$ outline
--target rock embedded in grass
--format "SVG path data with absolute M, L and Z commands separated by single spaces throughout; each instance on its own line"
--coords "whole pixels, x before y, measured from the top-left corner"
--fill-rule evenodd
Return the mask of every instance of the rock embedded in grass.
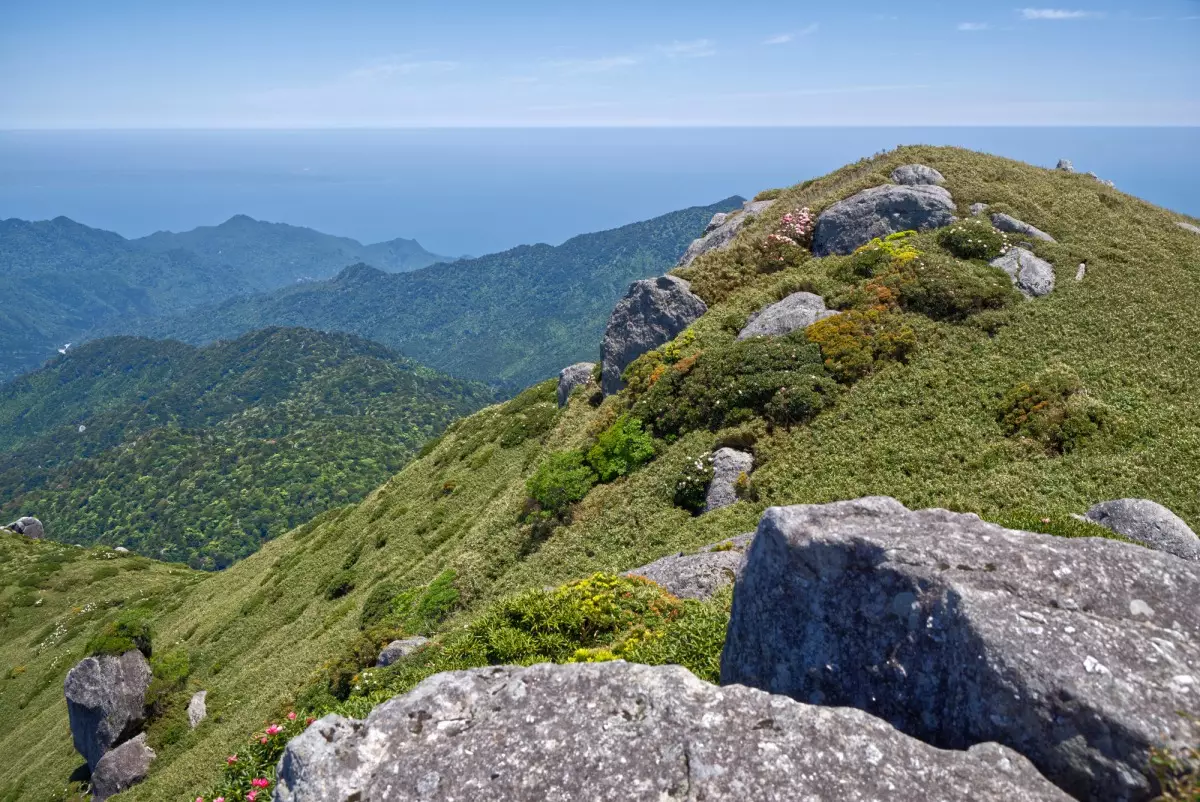
M 1091 507 L 1084 517 L 1088 521 L 1104 527 L 1150 548 L 1169 553 L 1187 560 L 1200 561 L 1200 538 L 1184 521 L 1167 507 L 1147 499 L 1119 499 L 1101 502 Z
M 935 185 L 939 186 L 945 183 L 945 177 L 937 170 L 922 164 L 911 164 L 896 168 L 891 174 L 891 180 L 897 184 L 909 186 L 928 185 Z
M 726 214 L 719 213 L 713 217 L 701 237 L 694 240 L 678 263 L 677 267 L 686 267 L 702 254 L 729 247 L 743 227 L 752 219 L 774 204 L 773 200 L 747 201 L 741 211 Z
M 140 651 L 132 650 L 118 656 L 106 655 L 85 658 L 69 671 L 63 684 L 71 732 L 76 750 L 85 758 L 90 769 L 94 771 L 101 758 L 116 746 L 136 735 L 146 720 L 145 696 L 152 678 L 151 667 Z
M 718 591 L 734 582 L 742 560 L 742 552 L 734 549 L 715 551 L 706 551 L 689 555 L 681 553 L 664 557 L 649 564 L 627 572 L 626 576 L 639 576 L 651 580 L 673 595 L 684 599 L 710 600 Z
M 1176 225 L 1181 228 L 1192 233 L 1200 234 L 1200 226 L 1197 226 L 1188 222 L 1181 221 L 1177 221 Z
M 202 690 L 195 693 L 188 702 L 187 713 L 190 728 L 195 729 L 207 716 L 206 699 L 207 695 L 207 691 Z
M 949 225 L 955 218 L 956 207 L 950 193 L 942 187 L 925 185 L 917 186 L 884 185 L 865 190 L 832 205 L 819 216 L 814 234 L 813 253 L 819 257 L 837 254 L 846 255 L 872 240 L 905 230 L 927 230 Z
M 757 336 L 785 335 L 808 326 L 817 321 L 838 314 L 836 311 L 827 309 L 821 296 L 808 292 L 795 292 L 780 301 L 764 308 L 753 314 L 744 328 L 738 333 L 737 340 L 743 340 Z
M 573 390 L 578 387 L 587 385 L 592 379 L 595 363 L 589 362 L 580 362 L 567 367 L 560 371 L 557 388 L 557 400 L 559 408 L 566 407 Z
M 146 734 L 142 733 L 105 754 L 94 769 L 91 779 L 91 788 L 93 795 L 93 802 L 101 802 L 141 782 L 149 773 L 150 765 L 157 757 L 155 753 L 146 743 Z
M 44 527 L 41 521 L 36 517 L 24 516 L 5 527 L 15 532 L 35 540 L 41 540 L 44 536 Z
M 990 262 L 991 266 L 1003 269 L 1009 276 L 1014 286 L 1027 298 L 1042 297 L 1052 292 L 1055 286 L 1055 275 L 1053 265 L 1037 256 L 1027 249 L 1020 247 L 1012 247 L 1005 254 Z
M 621 375 L 625 368 L 639 356 L 672 340 L 707 311 L 707 304 L 692 292 L 688 282 L 675 276 L 667 275 L 656 278 L 633 282 L 626 294 L 616 305 L 609 319 L 602 344 L 602 389 L 605 395 L 610 395 L 625 387 Z
M 813 703 L 860 708 L 891 722 L 905 732 L 942 748 L 964 748 L 983 741 L 1000 742 L 1027 756 L 1045 776 L 1080 800 L 1147 800 L 1156 791 L 1148 753 L 1153 746 L 1179 750 L 1198 743 L 1196 725 L 1177 711 L 1200 711 L 1200 564 L 1104 538 L 1066 538 L 1004 529 L 971 515 L 938 510 L 910 511 L 891 498 L 867 498 L 830 504 L 771 508 L 764 514 L 735 589 L 732 617 L 722 657 L 721 684 L 739 683 Z
M 395 640 L 389 643 L 379 654 L 376 663 L 376 667 L 386 667 L 411 654 L 429 643 L 429 639 L 422 636 L 414 636 L 405 639 Z
M 940 750 L 903 735 L 885 722 L 857 710 L 814 707 L 745 687 L 719 687 L 703 682 L 679 666 L 649 666 L 618 662 L 496 667 L 441 673 L 376 708 L 364 722 L 326 715 L 289 743 L 279 766 L 276 802 L 488 799 L 495 802 L 586 799 L 649 802 L 670 799 L 718 802 L 796 799 L 897 802 L 931 798 L 980 802 L 1070 802 L 1068 797 L 1040 776 L 1025 758 L 997 744 L 979 744 L 966 751 Z
M 754 468 L 754 457 L 749 453 L 726 447 L 717 450 L 713 455 L 713 476 L 707 492 L 705 512 L 711 512 L 732 505 L 738 501 L 737 490 L 737 482 L 742 475 L 749 475 Z
M 998 230 L 1003 232 L 1019 234 L 1043 241 L 1054 242 L 1054 238 L 1045 232 L 1025 222 L 1003 213 L 996 213 L 991 215 L 992 224 Z

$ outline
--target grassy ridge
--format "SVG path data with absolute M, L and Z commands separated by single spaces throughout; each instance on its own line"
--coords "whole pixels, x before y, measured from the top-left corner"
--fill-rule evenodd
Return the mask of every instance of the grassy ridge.
M 720 352 L 751 312 L 799 287 L 846 294 L 845 260 L 798 260 L 781 270 L 764 264 L 759 246 L 789 208 L 806 205 L 817 211 L 860 188 L 881 183 L 897 165 L 920 161 L 944 172 L 962 213 L 971 202 L 986 201 L 1051 233 L 1060 243 L 1036 248 L 1057 265 L 1058 289 L 1047 298 L 1016 303 L 997 320 L 949 323 L 902 311 L 917 343 L 905 362 L 882 361 L 806 424 L 770 427 L 757 418 L 720 433 L 702 429 L 656 440 L 657 456 L 638 472 L 592 488 L 564 525 L 549 529 L 527 519 L 526 481 L 553 452 L 589 447 L 633 402 L 628 392 L 593 408 L 582 395 L 559 413 L 550 382 L 458 422 L 431 449 L 358 504 L 328 512 L 218 575 L 172 577 L 167 566 L 129 574 L 123 592 L 136 595 L 141 580 L 182 581 L 153 618 L 157 642 L 176 644 L 190 654 L 190 687 L 210 690 L 210 721 L 171 743 L 156 742 L 160 758 L 150 779 L 124 796 L 136 800 L 191 799 L 215 785 L 225 757 L 311 685 L 328 662 L 343 658 L 359 637 L 359 613 L 374 589 L 384 582 L 413 591 L 452 570 L 456 602 L 434 633 L 455 631 L 493 600 L 606 571 L 624 571 L 674 551 L 690 550 L 752 529 L 765 506 L 888 493 L 911 505 L 973 510 L 995 520 L 1068 532 L 1067 515 L 1106 497 L 1147 496 L 1166 504 L 1194 525 L 1200 522 L 1200 413 L 1193 402 L 1199 370 L 1200 238 L 1173 225 L 1178 216 L 1079 177 L 955 149 L 903 148 L 781 193 L 778 205 L 748 228 L 734 249 L 705 256 L 686 272 L 711 309 L 695 326 L 690 349 Z M 17 758 L 0 764 L 0 791 L 22 788 L 15 798 L 47 799 L 80 762 L 72 751 L 58 682 L 83 639 L 64 644 L 60 658 L 35 650 L 36 637 L 97 593 L 69 580 L 95 570 L 77 559 L 59 572 L 61 587 L 40 606 L 21 606 L 0 632 L 0 673 L 17 664 L 28 670 L 0 683 L 1 754 Z M 1014 387 L 1056 364 L 1065 365 L 1112 415 L 1113 424 L 1082 447 L 1061 454 L 1004 429 L 1001 406 Z M 695 459 L 730 438 L 752 443 L 759 467 L 751 479 L 757 498 L 699 518 L 673 504 L 678 479 Z M 330 580 L 347 571 L 352 589 L 331 599 Z M 0 604 L 22 592 L 7 573 Z M 916 244 L 933 253 L 937 242 L 925 235 Z M 1074 282 L 1075 268 L 1086 259 L 1085 281 Z

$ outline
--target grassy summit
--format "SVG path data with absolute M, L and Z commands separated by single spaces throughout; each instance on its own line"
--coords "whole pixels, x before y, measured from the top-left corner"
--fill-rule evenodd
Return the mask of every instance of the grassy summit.
M 160 754 L 148 781 L 122 797 L 137 800 L 192 799 L 217 785 L 228 754 L 246 749 L 248 736 L 293 706 L 365 705 L 456 659 L 575 659 L 566 642 L 523 641 L 522 650 L 493 648 L 501 634 L 513 643 L 509 596 L 606 572 L 618 572 L 751 530 L 765 506 L 887 494 L 912 507 L 938 506 L 973 511 L 995 521 L 1064 534 L 1096 534 L 1073 525 L 1067 516 L 1107 497 L 1145 496 L 1167 505 L 1194 525 L 1200 521 L 1200 410 L 1194 402 L 1200 370 L 1200 237 L 1176 226 L 1178 216 L 1079 176 L 956 149 L 911 147 L 878 156 L 778 193 L 778 203 L 746 229 L 732 249 L 704 256 L 684 272 L 711 310 L 674 343 L 630 367 L 630 388 L 594 407 L 583 392 L 559 413 L 550 382 L 459 421 L 422 456 L 359 503 L 329 511 L 219 574 L 202 576 L 160 564 L 89 583 L 110 564 L 98 550 L 60 561 L 57 546 L 0 538 L 1 605 L 7 609 L 0 645 L 0 755 L 0 799 L 54 799 L 80 760 L 72 751 L 59 682 L 86 642 L 118 609 L 76 614 L 95 601 L 143 602 L 156 641 L 187 654 L 189 674 L 174 693 L 208 688 L 210 719 L 192 733 L 161 721 L 151 727 L 151 743 Z M 1014 299 L 983 263 L 955 258 L 934 232 L 902 240 L 919 254 L 910 262 L 890 253 L 814 259 L 766 244 L 785 212 L 807 206 L 815 213 L 854 192 L 885 182 L 892 168 L 917 161 L 943 172 L 963 218 L 976 200 L 1038 226 L 1059 240 L 1034 247 L 1057 267 L 1057 289 L 1044 299 Z M 699 517 L 678 504 L 678 489 L 699 458 L 725 442 L 753 448 L 758 465 L 737 505 Z M 799 288 L 817 292 L 844 313 L 792 342 L 793 363 L 772 344 L 734 346 L 734 337 L 751 312 Z M 435 647 L 362 685 L 375 639 L 397 634 L 433 635 Z M 668 654 L 631 643 L 621 621 L 583 645 L 652 661 L 678 659 L 703 669 L 702 655 L 674 645 Z M 710 651 L 714 605 L 677 619 L 696 623 L 689 632 L 664 631 L 656 619 L 645 619 L 666 645 L 692 643 Z M 564 633 L 564 597 L 526 594 L 522 603 Z M 561 508 L 540 507 L 527 496 L 548 482 L 582 480 Z M 771 380 L 790 390 L 819 379 L 819 402 L 781 400 Z M 771 369 L 747 377 L 729 357 L 737 347 Z M 632 419 L 644 415 L 654 454 L 647 460 Z M 633 594 L 653 611 L 667 603 Z M 749 395 L 713 396 L 724 385 Z M 494 644 L 463 643 L 463 631 Z M 1088 264 L 1083 282 L 1074 279 L 1079 262 Z M 688 383 L 693 370 L 713 379 Z

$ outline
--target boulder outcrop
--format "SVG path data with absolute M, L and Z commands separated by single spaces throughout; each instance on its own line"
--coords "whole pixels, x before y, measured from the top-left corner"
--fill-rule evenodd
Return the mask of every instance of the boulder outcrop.
M 722 658 L 721 682 L 749 685 L 807 702 L 860 708 L 935 746 L 960 749 L 995 740 L 1027 756 L 1045 776 L 1079 800 L 1145 800 L 1154 795 L 1156 783 L 1147 765 L 1150 747 L 1177 749 L 1197 743 L 1196 727 L 1178 712 L 1200 713 L 1200 564 L 1104 538 L 1069 539 L 1004 529 L 971 515 L 937 510 L 910 511 L 891 498 L 869 498 L 830 504 L 771 508 L 763 515 L 735 590 L 733 613 Z
M 1200 561 L 1200 539 L 1186 523 L 1167 507 L 1147 499 L 1121 499 L 1102 502 L 1091 507 L 1085 515 L 1085 519 L 1151 548 L 1169 553 L 1190 561 Z
M 970 215 L 975 216 L 983 214 L 988 207 L 988 204 L 981 202 L 977 202 L 970 205 L 969 210 Z
M 207 691 L 202 690 L 195 693 L 188 702 L 187 713 L 190 728 L 195 729 L 207 716 L 206 699 L 207 695 Z
M 739 550 L 729 549 L 691 554 L 669 555 L 647 565 L 629 571 L 626 575 L 643 577 L 656 583 L 672 594 L 680 598 L 703 600 L 710 599 L 722 588 L 734 583 L 743 554 Z
M 95 771 L 100 760 L 107 752 L 137 734 L 146 718 L 145 695 L 151 680 L 151 667 L 141 652 L 134 650 L 119 656 L 87 657 L 68 672 L 64 684 L 70 727 L 75 748 L 85 758 L 90 770 Z
M 567 367 L 560 372 L 557 389 L 557 396 L 558 406 L 561 408 L 566 406 L 573 390 L 577 387 L 584 386 L 591 382 L 595 364 L 590 362 L 580 362 Z
M 750 474 L 754 465 L 754 460 L 751 454 L 730 448 L 720 448 L 713 455 L 713 476 L 707 491 L 705 512 L 711 512 L 731 505 L 737 502 L 736 484 L 742 474 Z
M 1056 170 L 1069 173 L 1073 173 L 1074 169 L 1072 161 L 1065 159 L 1060 159 L 1056 166 Z
M 157 754 L 146 744 L 146 734 L 142 733 L 118 746 L 105 754 L 99 761 L 92 773 L 91 786 L 94 802 L 101 802 L 142 781 L 148 775 L 150 766 Z
M 751 316 L 747 324 L 739 333 L 737 339 L 742 340 L 757 336 L 783 335 L 806 327 L 819 320 L 835 315 L 836 311 L 827 309 L 821 296 L 808 292 L 795 292 L 780 301 L 760 310 Z
M 17 533 L 36 540 L 44 538 L 44 527 L 41 521 L 34 517 L 25 516 L 20 518 L 12 523 L 8 524 L 7 528 Z
M 710 251 L 728 248 L 746 223 L 773 205 L 774 201 L 765 199 L 764 201 L 747 201 L 740 212 L 714 215 L 703 235 L 692 242 L 678 263 L 677 267 L 686 267 L 701 255 Z
M 910 802 L 915 799 L 1003 802 L 1070 799 L 1036 773 L 1026 759 L 994 743 L 963 751 L 942 751 L 908 737 L 862 711 L 814 707 L 745 687 L 720 688 L 703 682 L 681 667 L 610 663 L 495 667 L 445 673 L 427 679 L 411 692 L 379 705 L 364 722 L 327 715 L 290 742 L 279 764 L 275 802 L 381 802 L 469 800 L 565 802 L 578 799 L 648 801 L 838 800 L 846 802 Z
M 1043 241 L 1054 242 L 1054 237 L 1029 224 L 1003 213 L 996 213 L 991 215 L 992 224 L 999 231 L 1018 234 Z
M 1001 268 L 1008 274 L 1014 286 L 1027 298 L 1040 297 L 1051 293 L 1055 286 L 1054 266 L 1024 248 L 1013 247 L 1001 256 L 991 262 L 991 266 Z
M 911 186 L 884 185 L 865 190 L 832 205 L 819 216 L 814 234 L 813 253 L 819 257 L 837 254 L 848 254 L 877 237 L 884 237 L 903 230 L 926 230 L 947 225 L 954 221 L 955 205 L 949 192 L 942 187 L 929 185 Z
M 634 282 L 625 295 L 616 305 L 609 319 L 602 344 L 602 390 L 606 396 L 619 391 L 624 385 L 621 375 L 625 368 L 639 356 L 670 341 L 707 311 L 707 304 L 692 292 L 688 282 L 675 276 L 668 275 Z
M 428 638 L 421 636 L 415 636 L 390 642 L 378 655 L 376 667 L 387 667 L 418 650 L 429 642 Z
M 891 174 L 891 180 L 897 184 L 909 186 L 930 185 L 941 185 L 945 183 L 945 177 L 937 170 L 922 164 L 911 164 L 896 168 Z

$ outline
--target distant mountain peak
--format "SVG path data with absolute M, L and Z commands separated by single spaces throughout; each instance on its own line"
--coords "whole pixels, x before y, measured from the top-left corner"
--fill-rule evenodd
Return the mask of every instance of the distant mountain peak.
M 358 283 L 375 280 L 388 275 L 386 272 L 364 263 L 358 263 L 347 267 L 342 270 L 334 277 L 333 281 L 340 283 Z

